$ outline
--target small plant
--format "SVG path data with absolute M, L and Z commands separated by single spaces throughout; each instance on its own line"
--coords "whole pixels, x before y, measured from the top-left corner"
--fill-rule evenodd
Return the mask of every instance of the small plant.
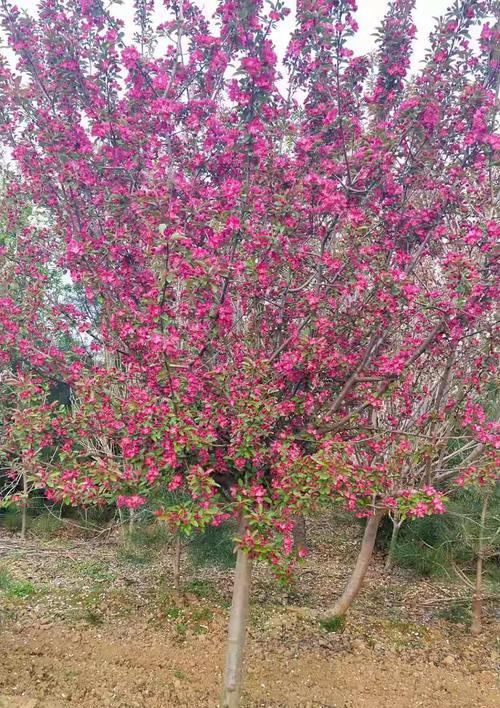
M 188 625 L 184 622 L 181 622 L 176 624 L 175 629 L 177 634 L 179 638 L 184 638 L 186 635 L 188 629 Z
M 442 545 L 432 546 L 417 537 L 402 538 L 394 550 L 394 562 L 401 567 L 414 571 L 418 574 L 427 577 L 433 575 L 439 575 L 445 573 L 449 563 L 448 556 L 445 549 Z
M 178 607 L 170 607 L 166 609 L 165 614 L 167 618 L 172 619 L 177 619 L 181 616 L 182 612 L 182 609 Z
M 328 632 L 339 632 L 343 631 L 345 624 L 345 617 L 332 617 L 334 618 L 329 618 L 320 622 L 321 626 Z
M 212 621 L 214 616 L 213 611 L 206 607 L 194 611 L 192 616 L 194 621 L 201 622 L 208 622 Z

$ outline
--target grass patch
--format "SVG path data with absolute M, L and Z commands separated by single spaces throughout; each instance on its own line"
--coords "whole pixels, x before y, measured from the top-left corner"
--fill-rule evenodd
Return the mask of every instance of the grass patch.
M 181 616 L 183 612 L 181 608 L 173 606 L 171 607 L 170 607 L 165 610 L 165 614 L 168 619 L 177 619 Z
M 188 624 L 184 622 L 180 622 L 175 625 L 175 630 L 177 635 L 179 639 L 184 639 L 187 633 L 188 628 Z
M 465 603 L 453 602 L 441 609 L 437 614 L 439 618 L 455 624 L 468 624 L 470 621 L 470 612 Z
M 88 578 L 97 583 L 110 582 L 116 578 L 116 574 L 110 572 L 104 564 L 97 561 L 81 561 L 72 565 L 72 570 L 80 577 Z
M 0 526 L 8 530 L 13 532 L 20 531 L 21 527 L 22 520 L 22 516 L 19 510 L 15 509 L 10 509 L 0 514 Z
M 100 590 L 93 590 L 89 592 L 84 592 L 77 594 L 72 593 L 68 594 L 68 599 L 72 607 L 71 615 L 73 620 L 82 620 L 93 626 L 98 626 L 103 624 L 105 619 L 104 613 L 102 612 L 101 605 L 104 596 Z
M 18 580 L 14 579 L 6 569 L 0 569 L 0 590 L 4 592 L 7 597 L 14 599 L 23 599 L 29 596 L 36 594 L 37 590 L 35 586 L 29 581 Z
M 172 541 L 172 535 L 168 530 L 165 524 L 154 523 L 145 525 L 140 524 L 136 524 L 131 532 L 127 534 L 127 540 L 135 547 L 150 549 L 166 547 Z
M 45 513 L 32 518 L 29 524 L 30 530 L 37 536 L 47 538 L 51 538 L 57 535 L 64 526 L 64 521 L 52 514 Z
M 340 632 L 344 630 L 345 624 L 345 617 L 335 617 L 322 620 L 320 622 L 321 627 L 328 632 Z
M 411 539 L 402 539 L 395 548 L 394 553 L 394 560 L 396 564 L 403 568 L 411 569 L 421 576 L 427 577 L 433 575 L 439 575 L 446 574 L 446 569 L 449 564 L 449 560 L 445 550 L 442 546 L 430 547 L 421 542 L 416 542 Z
M 192 615 L 193 620 L 197 622 L 208 622 L 212 621 L 214 616 L 213 611 L 206 607 L 205 608 L 201 608 L 194 611 Z
M 129 547 L 124 547 L 119 549 L 117 554 L 118 560 L 122 563 L 137 566 L 142 566 L 149 565 L 153 559 L 153 552 L 149 549 L 144 549 Z
M 219 594 L 213 583 L 207 580 L 201 579 L 194 579 L 185 583 L 185 591 L 193 595 L 199 599 L 219 599 Z

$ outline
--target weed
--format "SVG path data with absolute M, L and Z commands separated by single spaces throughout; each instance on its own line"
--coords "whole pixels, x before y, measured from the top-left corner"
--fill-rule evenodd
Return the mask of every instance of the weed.
M 328 619 L 322 620 L 320 623 L 323 628 L 324 629 L 329 632 L 340 632 L 344 629 L 345 623 L 345 617 L 334 617 Z
M 177 634 L 180 638 L 184 638 L 186 635 L 188 629 L 188 625 L 184 622 L 180 622 L 175 625 L 175 629 Z
M 192 616 L 194 621 L 199 621 L 208 622 L 213 620 L 214 615 L 212 611 L 208 608 L 201 608 L 194 611 Z
M 169 619 L 177 619 L 181 616 L 182 612 L 182 609 L 178 607 L 170 607 L 166 609 L 165 614 Z

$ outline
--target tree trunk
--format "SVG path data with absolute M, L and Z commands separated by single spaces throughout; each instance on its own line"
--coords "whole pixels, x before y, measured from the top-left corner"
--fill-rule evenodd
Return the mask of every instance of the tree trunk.
M 306 524 L 304 516 L 302 514 L 298 514 L 293 517 L 294 528 L 293 526 L 293 533 L 294 545 L 298 551 L 303 550 L 307 550 L 307 541 Z
M 385 563 L 385 570 L 391 570 L 393 563 L 394 554 L 397 544 L 398 537 L 402 522 L 396 515 L 392 520 L 393 526 L 389 548 Z
M 472 613 L 471 634 L 475 636 L 480 634 L 482 626 L 482 576 L 483 564 L 484 542 L 484 537 L 486 517 L 488 504 L 488 495 L 486 495 L 483 501 L 480 524 L 476 562 L 476 569 L 475 586 L 472 601 Z
M 129 526 L 128 530 L 129 534 L 129 538 L 130 542 L 132 542 L 134 530 L 135 530 L 135 511 L 134 509 L 130 509 L 129 514 Z
M 118 513 L 120 524 L 120 529 L 121 541 L 124 546 L 127 546 L 128 540 L 128 536 L 125 521 L 125 515 L 122 507 L 118 507 Z
M 351 606 L 361 589 L 372 555 L 377 533 L 378 527 L 385 512 L 379 511 L 368 519 L 364 533 L 359 554 L 356 563 L 355 567 L 344 591 L 332 607 L 325 612 L 322 619 L 327 620 L 343 616 Z
M 221 708 L 237 708 L 240 704 L 243 667 L 243 658 L 249 602 L 251 575 L 251 561 L 246 551 L 238 548 L 234 580 L 232 602 L 230 614 L 227 644 L 225 669 L 223 683 L 223 687 L 220 704 Z M 244 534 L 245 525 L 244 520 L 240 520 L 240 537 Z
M 21 523 L 21 533 L 20 537 L 22 541 L 26 541 L 27 519 L 28 493 L 28 480 L 26 470 L 22 470 L 23 496 L 22 510 Z
M 175 591 L 180 594 L 181 588 L 180 580 L 181 570 L 181 558 L 182 546 L 180 534 L 178 533 L 176 537 L 175 544 L 174 566 L 173 571 L 173 580 Z

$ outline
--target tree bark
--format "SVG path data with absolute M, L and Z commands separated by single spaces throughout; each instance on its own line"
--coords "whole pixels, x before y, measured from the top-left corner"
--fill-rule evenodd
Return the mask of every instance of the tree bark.
M 22 512 L 21 521 L 21 532 L 20 537 L 22 541 L 26 541 L 27 521 L 28 492 L 28 482 L 27 473 L 24 468 L 22 472 L 23 494 Z
M 472 612 L 471 633 L 474 637 L 480 634 L 482 627 L 482 577 L 483 565 L 484 543 L 484 536 L 488 502 L 488 495 L 486 495 L 483 501 L 480 524 L 477 553 L 476 558 L 476 565 L 475 586 L 472 599 Z
M 134 509 L 130 509 L 129 514 L 129 520 L 128 529 L 129 539 L 131 543 L 133 539 L 133 535 L 135 528 L 135 511 Z
M 181 570 L 181 558 L 182 546 L 180 534 L 178 533 L 176 537 L 175 546 L 174 564 L 173 573 L 173 580 L 175 591 L 180 594 L 181 589 L 180 580 Z
M 304 516 L 302 514 L 298 514 L 293 517 L 294 528 L 293 526 L 293 532 L 294 546 L 299 550 L 308 550 L 307 541 L 306 524 Z
M 246 552 L 239 548 L 237 552 L 236 568 L 235 569 L 232 602 L 229 623 L 226 656 L 226 660 L 221 699 L 220 704 L 221 708 L 237 708 L 240 704 L 243 668 L 243 659 L 250 591 L 251 577 L 251 560 Z M 240 520 L 239 534 L 241 539 L 245 529 L 244 520 Z
M 351 606 L 361 589 L 372 555 L 378 528 L 381 520 L 386 512 L 378 511 L 373 516 L 368 519 L 364 533 L 359 554 L 355 566 L 344 591 L 332 607 L 323 614 L 322 619 L 327 620 L 343 616 Z
M 393 566 L 394 554 L 397 544 L 398 537 L 400 529 L 403 521 L 396 516 L 392 520 L 393 526 L 389 548 L 385 563 L 385 570 L 391 570 L 392 566 Z

